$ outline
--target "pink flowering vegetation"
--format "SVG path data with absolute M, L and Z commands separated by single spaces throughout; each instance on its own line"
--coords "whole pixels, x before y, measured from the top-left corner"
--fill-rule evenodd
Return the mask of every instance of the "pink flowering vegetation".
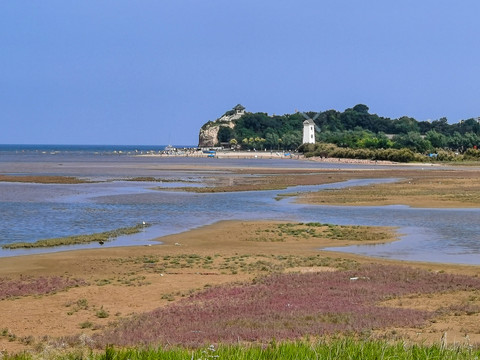
M 275 274 L 258 280 L 252 284 L 215 287 L 168 306 L 134 318 L 123 321 L 96 338 L 98 346 L 109 344 L 128 346 L 143 344 L 178 344 L 196 346 L 211 342 L 266 341 L 273 339 L 293 339 L 311 335 L 338 334 L 360 334 L 387 327 L 420 326 L 435 315 L 431 312 L 401 308 L 394 308 L 378 305 L 383 300 L 413 294 L 424 294 L 459 290 L 480 289 L 480 279 L 471 277 L 428 272 L 416 269 L 395 266 L 369 265 L 355 270 L 299 274 Z
M 0 278 L 0 301 L 7 298 L 34 295 L 41 295 L 48 294 L 74 287 L 87 285 L 85 281 L 81 279 L 74 279 L 60 276 L 40 277 L 21 276 L 19 279 Z

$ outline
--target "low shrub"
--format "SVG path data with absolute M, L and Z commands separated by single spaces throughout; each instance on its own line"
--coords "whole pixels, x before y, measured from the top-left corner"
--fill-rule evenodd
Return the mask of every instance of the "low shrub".
M 314 156 L 325 157 L 344 158 L 359 159 L 382 160 L 397 162 L 423 162 L 427 160 L 427 157 L 421 154 L 415 153 L 411 150 L 406 148 L 396 149 L 391 148 L 387 149 L 364 149 L 362 148 L 358 149 L 338 147 L 336 145 L 319 143 L 319 144 L 312 145 L 302 148 L 307 151 L 304 153 L 305 157 L 310 157 Z
M 22 276 L 16 280 L 5 278 L 0 278 L 0 300 L 11 297 L 34 295 L 43 295 L 60 291 L 73 287 L 88 285 L 83 279 L 74 279 L 57 276 L 45 277 L 36 277 L 38 278 Z
M 433 312 L 382 306 L 377 305 L 380 301 L 410 294 L 422 294 L 458 290 L 480 289 L 480 279 L 462 276 L 435 273 L 395 266 L 370 265 L 356 270 L 299 274 L 277 274 L 257 280 L 254 284 L 214 287 L 165 307 L 123 322 L 96 338 L 97 345 L 103 347 L 107 344 L 126 346 L 141 344 L 180 344 L 188 346 L 197 346 L 212 341 L 231 343 L 241 341 L 267 341 L 273 338 L 281 340 L 302 338 L 309 335 L 360 334 L 387 327 L 418 326 L 434 316 Z
M 96 316 L 99 318 L 105 318 L 109 317 L 109 312 L 104 309 L 103 306 L 96 312 Z
M 94 324 L 93 323 L 89 321 L 86 321 L 79 324 L 79 325 L 81 329 L 83 329 L 92 328 Z
M 466 160 L 473 160 L 477 161 L 480 160 L 480 150 L 469 148 L 471 149 L 467 149 L 463 154 L 463 159 Z

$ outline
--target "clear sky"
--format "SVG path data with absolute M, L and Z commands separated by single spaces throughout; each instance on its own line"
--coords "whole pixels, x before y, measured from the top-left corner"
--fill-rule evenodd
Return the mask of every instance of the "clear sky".
M 359 103 L 368 104 L 371 113 L 392 118 L 408 115 L 420 120 L 437 119 L 444 116 L 451 122 L 480 116 L 480 1 L 476 0 L 203 0 L 80 0 L 44 0 L 40 1 L 1 1 L 0 9 L 0 143 L 43 144 L 197 144 L 199 128 L 208 120 L 214 120 L 240 102 L 249 111 L 276 114 L 334 109 L 342 111 Z

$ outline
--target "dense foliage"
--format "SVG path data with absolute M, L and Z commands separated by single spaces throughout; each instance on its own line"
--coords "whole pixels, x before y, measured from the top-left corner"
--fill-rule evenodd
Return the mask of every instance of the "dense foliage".
M 303 123 L 304 119 L 301 114 L 286 115 L 280 116 L 270 116 L 265 113 L 246 113 L 237 121 L 233 130 L 231 138 L 236 140 L 243 148 L 252 149 L 281 149 L 279 148 L 293 149 L 297 148 L 301 143 L 302 139 Z
M 472 118 L 450 125 L 445 118 L 432 121 L 418 121 L 411 117 L 403 116 L 397 119 L 392 119 L 369 113 L 368 105 L 359 104 L 342 112 L 334 110 L 323 111 L 314 118 L 317 126 L 317 141 L 335 145 L 339 148 L 360 149 L 408 149 L 415 153 L 425 154 L 436 153 L 442 150 L 463 153 L 480 145 L 480 122 L 476 119 Z M 236 123 L 234 128 L 220 127 L 219 142 L 229 142 L 245 149 L 266 149 L 270 150 L 283 149 L 295 149 L 301 146 L 304 116 L 300 113 L 270 116 L 265 113 L 245 113 Z M 309 112 L 305 114 L 313 118 L 315 113 Z M 471 153 L 472 159 L 479 156 L 475 153 Z

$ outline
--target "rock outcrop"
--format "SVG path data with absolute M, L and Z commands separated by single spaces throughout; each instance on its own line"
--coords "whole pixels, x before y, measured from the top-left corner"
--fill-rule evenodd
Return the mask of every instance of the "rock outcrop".
M 221 117 L 214 121 L 210 121 L 203 125 L 200 130 L 199 137 L 199 147 L 215 147 L 218 143 L 218 134 L 221 127 L 228 127 L 232 129 L 234 128 L 236 120 L 237 120 L 245 113 L 244 110 L 245 108 L 239 104 L 231 110 L 227 112 Z

